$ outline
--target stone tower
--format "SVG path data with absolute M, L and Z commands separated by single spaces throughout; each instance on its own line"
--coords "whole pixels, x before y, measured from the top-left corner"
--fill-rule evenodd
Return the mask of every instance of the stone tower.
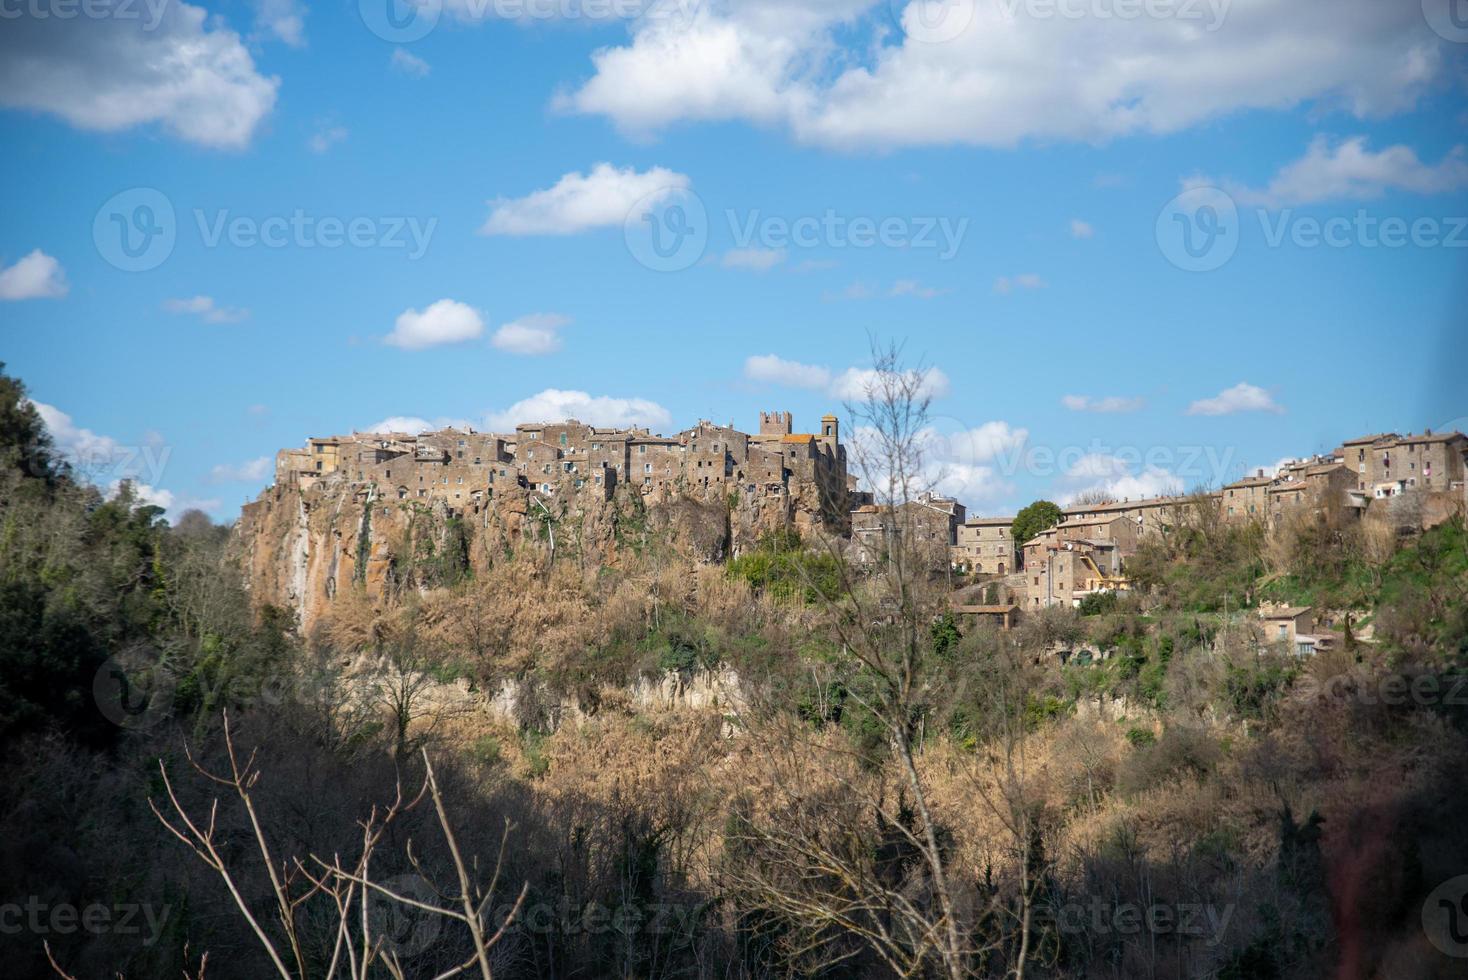
M 759 435 L 788 435 L 792 433 L 792 418 L 789 412 L 775 411 L 777 412 L 760 412 L 760 418 Z

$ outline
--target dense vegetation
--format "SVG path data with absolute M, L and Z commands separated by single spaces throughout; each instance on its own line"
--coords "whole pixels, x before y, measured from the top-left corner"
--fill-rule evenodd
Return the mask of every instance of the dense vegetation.
M 1131 566 L 1135 590 L 1032 616 L 1011 633 L 978 627 L 949 614 L 949 586 L 901 564 L 858 573 L 818 541 L 782 532 L 724 566 L 699 568 L 651 542 L 616 568 L 589 569 L 539 553 L 507 556 L 485 576 L 457 574 L 384 605 L 345 585 L 326 619 L 305 636 L 287 611 L 251 606 L 225 530 L 194 514 L 171 526 L 125 491 L 108 501 L 61 466 L 18 382 L 0 375 L 0 813 L 1 951 L 7 976 L 47 976 L 44 941 L 75 978 L 194 976 L 206 951 L 208 978 L 281 976 L 239 906 L 286 957 L 285 976 L 327 976 L 337 913 L 322 892 L 282 915 L 241 794 L 192 768 L 228 774 L 225 711 L 238 763 L 254 751 L 248 801 L 295 896 L 311 858 L 352 860 L 371 812 L 422 785 L 431 758 L 445 817 L 427 800 L 401 812 L 374 853 L 373 877 L 421 900 L 443 900 L 459 888 L 445 818 L 473 876 L 487 881 L 510 825 L 488 921 L 506 921 L 523 882 L 526 896 L 484 968 L 501 977 L 681 976 L 1404 977 L 1459 975 L 1422 931 L 1423 900 L 1441 883 L 1468 870 L 1468 800 L 1468 537 L 1460 518 L 1422 534 L 1377 541 L 1370 529 L 1311 520 L 1277 534 L 1219 524 L 1202 508 L 1172 534 L 1146 544 Z M 367 909 L 412 978 L 434 976 L 474 955 L 472 936 L 375 895 Z M 1341 611 L 1343 647 L 1305 662 L 1262 641 L 1252 609 L 1267 597 Z M 178 824 L 179 808 L 203 821 L 218 798 L 218 841 L 240 898 L 149 809 Z

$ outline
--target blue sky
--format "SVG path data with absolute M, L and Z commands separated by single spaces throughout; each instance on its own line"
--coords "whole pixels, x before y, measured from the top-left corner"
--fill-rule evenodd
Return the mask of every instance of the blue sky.
M 1223 481 L 1368 431 L 1435 428 L 1468 415 L 1463 369 L 1468 323 L 1468 37 L 1448 0 L 1152 0 L 1017 0 L 870 3 L 859 0 L 665 0 L 644 11 L 635 0 L 459 0 L 396 11 L 416 40 L 385 40 L 385 0 L 151 5 L 28 0 L 0 8 L 0 130 L 5 221 L 0 222 L 0 355 L 99 483 L 134 474 L 175 512 L 195 504 L 224 521 L 270 480 L 261 460 L 308 437 L 402 419 L 467 421 L 484 429 L 556 413 L 675 431 L 703 417 L 753 428 L 759 409 L 788 408 L 804 428 L 857 393 L 873 335 L 932 367 L 934 477 L 981 513 L 1101 486 L 1125 496 Z M 666 258 L 651 250 L 653 230 L 683 248 Z

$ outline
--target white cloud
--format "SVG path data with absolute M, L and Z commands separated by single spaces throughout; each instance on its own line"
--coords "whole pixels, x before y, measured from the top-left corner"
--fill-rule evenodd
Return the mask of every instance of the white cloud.
M 1092 225 L 1087 222 L 1080 219 L 1072 219 L 1070 223 L 1070 233 L 1073 238 L 1078 239 L 1088 239 L 1094 237 L 1094 229 Z
M 627 427 L 638 426 L 655 428 L 671 424 L 672 415 L 659 404 L 645 399 L 595 396 L 583 391 L 550 388 L 515 403 L 502 411 L 488 413 L 485 418 L 485 428 L 490 431 L 509 432 L 519 423 L 561 421 L 572 418 L 588 424 L 611 427 Z
M 169 490 L 157 488 L 148 484 L 129 480 L 135 499 L 135 506 L 157 506 L 166 510 L 173 508 L 175 501 L 174 494 Z M 105 495 L 106 499 L 111 500 L 118 498 L 124 480 L 118 479 L 112 481 L 107 487 Z
M 399 433 L 416 435 L 425 432 L 447 427 L 417 416 L 390 416 L 362 430 L 369 433 Z
M 932 490 L 955 498 L 971 507 L 989 507 L 1015 492 L 1015 485 L 1004 476 L 1027 441 L 1029 431 L 1000 420 L 992 420 L 972 429 L 948 432 L 928 427 L 915 435 L 920 452 L 922 480 Z
M 1369 150 L 1365 136 L 1356 136 L 1334 144 L 1325 136 L 1315 137 L 1303 157 L 1283 167 L 1262 190 L 1224 182 L 1224 186 L 1239 203 L 1279 208 L 1333 200 L 1368 200 L 1393 190 L 1421 194 L 1445 193 L 1468 187 L 1468 154 L 1460 144 L 1435 165 L 1424 164 L 1410 147 L 1398 143 L 1378 151 Z
M 1064 395 L 1061 400 L 1063 406 L 1072 411 L 1099 413 L 1127 413 L 1137 411 L 1144 407 L 1145 401 L 1139 397 L 1109 396 L 1097 398 L 1083 395 Z
M 75 460 L 110 460 L 122 454 L 123 448 L 111 437 L 98 434 L 89 429 L 77 426 L 69 414 L 49 404 L 31 401 L 44 423 L 56 449 L 62 456 Z
M 788 252 L 784 249 L 771 249 L 756 247 L 729 250 L 722 258 L 721 265 L 725 268 L 743 269 L 764 272 L 785 261 Z
M 164 310 L 174 314 L 186 314 L 199 316 L 203 322 L 213 324 L 223 324 L 240 322 L 250 314 L 247 309 L 218 306 L 213 298 L 205 295 L 199 295 L 189 298 L 172 298 L 164 301 Z
M 256 14 L 256 28 L 258 32 L 268 34 L 292 47 L 301 47 L 305 45 L 304 24 L 305 9 L 297 0 L 255 0 Z
M 874 395 L 879 396 L 890 384 L 913 383 L 913 394 L 919 398 L 941 398 L 949 392 L 949 381 L 945 373 L 937 367 L 930 367 L 922 370 L 910 369 L 900 378 L 874 369 L 849 368 L 833 381 L 829 392 L 835 397 L 850 401 L 866 401 Z
M 970 508 L 982 508 L 1004 499 L 1014 492 L 1016 488 L 1012 482 L 1004 478 L 992 467 L 952 461 L 931 460 L 924 468 L 925 480 L 935 492 L 955 498 Z
M 210 472 L 210 482 L 258 482 L 270 476 L 273 469 L 273 462 L 269 457 L 263 456 L 238 464 L 220 464 L 213 467 Z
M 946 289 L 941 289 L 934 287 L 923 286 L 915 280 L 907 279 L 895 281 L 888 295 L 895 297 L 902 296 L 911 296 L 921 299 L 930 299 L 946 294 L 952 290 Z
M 39 298 L 59 298 L 65 296 L 69 289 L 62 266 L 57 259 L 44 253 L 39 249 L 35 249 L 12 265 L 0 270 L 0 300 L 19 300 Z
M 558 331 L 572 321 L 568 316 L 552 313 L 539 313 L 528 315 L 502 325 L 490 339 L 493 346 L 511 353 L 526 355 L 541 355 L 553 353 L 561 349 L 562 341 Z
M 428 62 L 401 47 L 395 47 L 390 58 L 390 66 L 395 69 L 405 74 L 420 78 L 426 77 L 431 72 L 431 67 Z
M 1284 110 L 1307 104 L 1368 116 L 1406 109 L 1442 72 L 1444 43 L 1426 25 L 1416 3 L 1372 0 L 1260 0 L 1166 5 L 1171 16 L 1101 17 L 1054 7 L 1048 17 L 1013 4 L 961 0 L 914 0 L 897 6 L 903 34 L 893 44 L 886 4 L 866 0 L 711 0 L 686 24 L 651 18 L 636 22 L 629 43 L 593 52 L 591 78 L 554 104 L 567 111 L 604 115 L 625 131 L 643 134 L 678 122 L 733 120 L 786 127 L 800 141 L 847 148 L 961 144 L 1011 147 L 1026 141 L 1101 141 L 1132 133 L 1171 133 L 1247 109 Z M 932 44 L 933 22 L 947 16 L 965 28 Z
M 804 364 L 770 354 L 752 356 L 746 359 L 743 375 L 750 380 L 823 391 L 832 398 L 854 401 L 865 401 L 874 392 L 881 392 L 890 377 L 872 368 L 849 368 L 839 374 L 824 366 Z M 906 376 L 917 382 L 915 392 L 921 398 L 941 398 L 949 392 L 949 380 L 942 370 L 936 367 L 929 367 L 921 371 L 909 370 Z
M 384 338 L 384 343 L 409 350 L 422 349 L 440 345 L 465 342 L 480 337 L 485 329 L 482 317 L 475 309 L 463 303 L 450 299 L 441 299 L 421 311 L 409 309 L 398 316 L 393 331 Z
M 195 509 L 208 512 L 217 512 L 221 506 L 221 500 L 214 498 L 197 498 L 179 497 L 171 491 L 133 479 L 129 479 L 134 498 L 133 507 L 156 506 L 165 510 L 164 517 L 171 522 L 179 519 L 185 512 Z M 123 480 L 118 479 L 110 482 L 105 489 L 104 496 L 106 500 L 115 500 L 120 493 Z
M 825 389 L 830 385 L 832 376 L 830 370 L 822 366 L 805 364 L 781 358 L 773 354 L 752 356 L 746 359 L 743 375 L 750 380 L 808 389 Z
M 80 129 L 115 132 L 155 123 L 182 140 L 217 148 L 244 148 L 275 104 L 279 78 L 261 76 L 240 37 L 201 8 L 180 2 L 129 5 L 134 15 L 95 17 L 23 17 L 7 20 L 0 34 L 0 105 L 54 114 Z
M 308 140 L 308 148 L 313 152 L 319 154 L 327 152 L 332 146 L 345 140 L 349 134 L 348 130 L 342 126 L 324 122 L 318 124 L 317 129 Z
M 1132 463 L 1120 457 L 1103 453 L 1090 453 L 1080 458 L 1067 469 L 1060 481 L 1056 495 L 1062 505 L 1067 505 L 1086 494 L 1103 493 L 1120 500 L 1180 494 L 1184 488 L 1183 479 L 1163 468 L 1151 464 L 1134 472 Z
M 568 235 L 595 228 L 621 225 L 634 205 L 652 195 L 666 195 L 690 187 L 691 181 L 687 176 L 657 166 L 641 173 L 632 168 L 618 169 L 607 163 L 597 163 L 588 175 L 573 171 L 564 175 L 551 187 L 518 199 L 498 198 L 490 202 L 491 211 L 480 232 L 493 235 Z
M 52 440 L 54 455 L 69 467 L 76 476 L 99 485 L 123 479 L 139 480 L 156 485 L 162 478 L 171 454 L 171 449 L 157 432 L 149 432 L 141 445 L 123 445 L 115 439 L 76 424 L 70 415 L 50 404 L 30 401 L 40 416 Z
M 1016 288 L 1030 290 L 1043 288 L 1046 284 L 1040 275 L 1035 273 L 1024 273 L 1009 277 L 1000 276 L 995 280 L 994 292 L 1007 295 Z
M 1195 401 L 1187 409 L 1187 415 L 1219 416 L 1251 411 L 1262 411 L 1280 414 L 1285 410 L 1274 401 L 1271 395 L 1264 389 L 1245 382 L 1240 383 L 1221 392 L 1216 396 Z
M 947 447 L 944 457 L 964 462 L 985 463 L 1005 457 L 1011 457 L 1026 445 L 1029 433 L 1026 428 L 1012 426 L 1003 420 L 993 420 L 974 428 L 943 436 Z

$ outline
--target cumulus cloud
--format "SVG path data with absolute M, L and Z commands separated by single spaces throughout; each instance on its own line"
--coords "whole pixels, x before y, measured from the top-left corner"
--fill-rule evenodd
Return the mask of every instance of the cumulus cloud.
M 426 77 L 431 72 L 431 66 L 423 59 L 411 53 L 406 48 L 398 47 L 393 50 L 390 60 L 391 67 L 407 75 L 420 78 Z
M 123 448 L 111 437 L 98 434 L 87 428 L 76 425 L 69 414 L 52 405 L 36 401 L 31 401 L 46 427 L 56 449 L 62 456 L 70 459 L 97 460 L 110 460 L 123 454 Z
M 273 461 L 265 455 L 239 464 L 220 464 L 211 468 L 209 479 L 213 482 L 244 482 L 255 483 L 265 479 L 271 475 L 273 468 Z
M 175 496 L 171 491 L 133 480 L 118 479 L 111 482 L 106 489 L 105 498 L 114 501 L 121 493 L 124 482 L 129 484 L 135 499 L 135 506 L 156 506 L 168 511 L 175 506 Z
M 1184 488 L 1183 480 L 1166 469 L 1153 465 L 1141 466 L 1121 457 L 1104 453 L 1088 453 L 1069 466 L 1061 478 L 1056 495 L 1062 505 L 1068 505 L 1084 495 L 1104 494 L 1120 500 L 1180 494 Z
M 1000 459 L 1012 459 L 1026 444 L 1029 434 L 1028 428 L 1011 426 L 1007 421 L 997 420 L 983 423 L 979 427 L 960 431 L 944 436 L 946 451 L 942 454 L 945 458 L 974 463 L 985 463 Z
M 441 299 L 421 311 L 409 309 L 398 316 L 393 331 L 384 338 L 384 343 L 409 350 L 417 350 L 441 345 L 465 342 L 480 337 L 484 330 L 484 323 L 478 311 L 463 303 L 450 299 Z
M 1017 13 L 1013 4 L 959 0 L 911 0 L 898 6 L 901 34 L 893 43 L 887 5 L 869 0 L 711 0 L 685 21 L 639 20 L 628 43 L 594 51 L 588 80 L 554 102 L 561 110 L 607 116 L 622 130 L 641 135 L 679 122 L 737 120 L 784 127 L 801 141 L 845 148 L 962 144 L 1011 147 L 1025 141 L 1101 141 L 1133 133 L 1171 133 L 1247 109 L 1282 110 L 1308 103 L 1368 117 L 1407 108 L 1443 73 L 1445 44 L 1428 28 L 1416 4 L 1357 0 L 1237 0 L 1227 3 L 1165 5 L 1164 15 L 1134 17 Z
M 621 225 L 634 205 L 646 198 L 668 195 L 691 187 L 691 180 L 686 176 L 658 166 L 641 173 L 630 167 L 619 169 L 608 163 L 597 163 L 588 174 L 573 172 L 565 174 L 552 187 L 534 192 L 522 198 L 498 198 L 490 202 L 491 211 L 480 232 L 491 235 L 569 235 L 595 228 Z
M 556 313 L 535 313 L 515 320 L 500 326 L 490 340 L 494 347 L 511 353 L 525 355 L 543 355 L 553 353 L 561 349 L 562 343 L 559 330 L 571 322 L 571 318 Z
M 744 364 L 744 376 L 749 380 L 822 391 L 834 398 L 852 401 L 866 401 L 873 392 L 880 392 L 893 376 L 870 368 L 849 368 L 839 373 L 821 365 L 811 365 L 784 359 L 774 354 L 750 356 Z M 940 398 L 949 392 L 949 381 L 945 373 L 935 367 L 908 371 L 908 377 L 916 382 L 915 391 L 922 398 Z
M 646 399 L 603 396 L 594 396 L 584 391 L 549 388 L 516 403 L 501 411 L 487 413 L 484 428 L 493 431 L 511 431 L 518 423 L 562 421 L 571 417 L 588 424 L 611 427 L 663 427 L 671 424 L 672 416 L 663 406 Z
M 414 435 L 449 427 L 458 427 L 446 420 L 435 422 L 416 416 L 390 416 L 365 428 L 363 432 L 379 434 L 407 434 Z
M 198 316 L 203 322 L 211 324 L 223 324 L 239 322 L 248 317 L 249 313 L 248 309 L 218 306 L 212 297 L 205 295 L 199 295 L 188 298 L 172 298 L 164 301 L 164 307 L 166 311 L 174 314 Z
M 161 480 L 171 454 L 170 449 L 157 433 L 149 433 L 143 445 L 127 446 L 113 438 L 77 424 L 69 414 L 50 404 L 30 400 L 42 420 L 52 440 L 54 455 L 79 477 L 99 485 L 126 479 L 156 484 Z
M 1144 407 L 1145 401 L 1140 397 L 1108 396 L 1096 398 L 1084 395 L 1064 395 L 1061 400 L 1064 407 L 1072 411 L 1098 413 L 1127 413 L 1137 411 Z
M 1225 181 L 1221 183 L 1238 202 L 1270 208 L 1297 206 L 1331 200 L 1367 200 L 1377 198 L 1389 191 L 1404 191 L 1417 194 L 1445 193 L 1468 187 L 1468 151 L 1458 145 L 1434 166 L 1422 162 L 1412 148 L 1398 143 L 1376 152 L 1368 148 L 1366 136 L 1357 136 L 1334 143 L 1324 135 L 1314 138 L 1303 157 L 1283 167 L 1264 188 L 1249 188 Z
M 994 291 L 1000 294 L 1007 295 L 1016 288 L 1028 290 L 1043 288 L 1046 284 L 1041 276 L 1036 273 L 1024 273 L 1009 277 L 1002 276 L 995 279 Z
M 274 105 L 280 80 L 260 74 L 240 37 L 203 9 L 182 2 L 117 4 L 108 16 L 9 18 L 0 34 L 0 106 L 50 113 L 81 129 L 114 132 L 154 123 L 180 139 L 210 147 L 236 149 L 246 146 Z
M 1219 416 L 1254 411 L 1269 412 L 1279 414 L 1285 410 L 1274 401 L 1271 395 L 1264 389 L 1246 382 L 1240 383 L 1221 392 L 1216 396 L 1195 401 L 1187 409 L 1188 415 Z
M 866 401 L 875 396 L 879 397 L 889 386 L 910 384 L 914 395 L 919 398 L 937 398 L 945 396 L 949 390 L 949 380 L 944 372 L 935 366 L 920 370 L 910 369 L 901 376 L 868 368 L 849 368 L 834 379 L 829 392 L 835 397 L 850 401 Z
M 788 252 L 784 249 L 772 249 L 755 247 L 733 249 L 723 255 L 720 263 L 724 268 L 741 269 L 764 272 L 785 261 Z
M 0 269 L 0 300 L 20 300 L 40 298 L 61 298 L 70 290 L 62 266 L 58 260 L 44 253 L 39 249 L 35 249 L 12 265 Z
M 1094 237 L 1094 229 L 1092 225 L 1087 222 L 1080 219 L 1072 219 L 1070 223 L 1070 233 L 1073 238 L 1078 239 L 1088 239 Z
M 831 382 L 831 371 L 823 366 L 805 364 L 781 358 L 773 354 L 751 356 L 745 360 L 744 375 L 748 380 L 772 383 L 786 386 L 819 390 L 827 388 Z

